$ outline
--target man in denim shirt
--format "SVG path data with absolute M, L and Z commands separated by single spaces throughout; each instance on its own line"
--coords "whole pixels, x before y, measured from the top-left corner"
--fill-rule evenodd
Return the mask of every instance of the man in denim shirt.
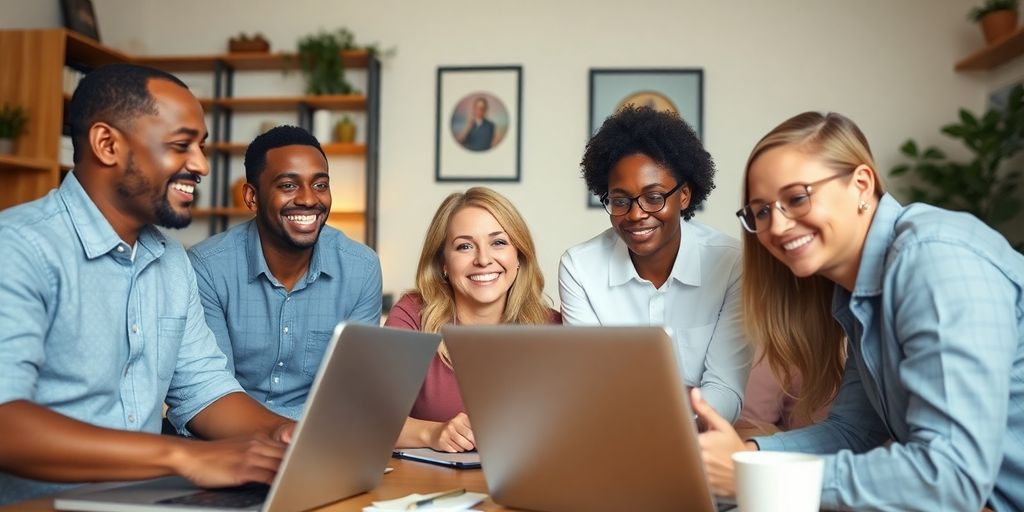
M 279 414 L 297 419 L 302 414 L 308 393 L 336 324 L 345 321 L 379 324 L 381 311 L 381 272 L 378 258 L 369 248 L 346 237 L 341 231 L 325 225 L 332 203 L 327 161 L 318 141 L 303 128 L 281 125 L 255 138 L 245 155 L 246 181 L 243 199 L 257 217 L 194 246 L 189 253 L 197 276 L 199 291 L 207 321 L 238 380 L 249 395 Z
M 182 227 L 190 223 L 194 186 L 209 171 L 202 147 L 207 134 L 201 105 L 182 83 L 169 74 L 139 66 L 115 65 L 96 69 L 79 84 L 70 106 L 76 168 L 59 187 L 41 199 L 0 212 L 0 305 L 0 484 L 0 504 L 49 494 L 67 486 L 56 483 L 141 479 L 176 474 L 208 487 L 272 481 L 295 423 L 269 412 L 242 393 L 204 320 L 193 273 L 182 245 L 166 238 L 153 226 Z M 159 435 L 163 403 L 175 428 L 218 442 Z

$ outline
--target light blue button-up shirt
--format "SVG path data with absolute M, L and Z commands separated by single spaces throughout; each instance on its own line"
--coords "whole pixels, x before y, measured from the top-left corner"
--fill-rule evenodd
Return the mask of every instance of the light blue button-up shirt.
M 681 222 L 681 242 L 668 280 L 659 288 L 638 275 L 626 245 L 612 228 L 588 241 L 568 249 L 561 258 L 559 269 L 559 287 L 563 323 L 570 325 L 652 325 L 670 327 L 675 345 L 677 360 L 687 386 L 700 387 L 703 396 L 720 414 L 731 422 L 739 417 L 753 354 L 743 331 L 741 315 L 741 274 L 739 241 L 697 221 Z
M 308 393 L 336 324 L 342 321 L 360 322 L 375 325 L 380 324 L 382 279 L 379 259 L 371 249 L 348 238 L 338 230 L 325 225 L 315 245 L 307 272 L 289 293 L 270 272 L 263 254 L 256 224 L 254 220 L 234 227 L 195 246 L 189 251 L 197 276 L 206 318 L 240 383 L 251 396 L 279 414 L 297 419 L 302 413 Z
M 977 511 L 986 502 L 996 510 L 1024 510 L 1024 256 L 1014 251 L 1004 238 L 973 217 L 918 204 L 904 208 L 888 195 L 882 197 L 867 237 L 853 293 L 836 286 L 832 311 L 849 338 L 849 353 L 841 390 L 827 420 L 815 426 L 756 440 L 761 449 L 827 453 L 821 503 L 827 509 Z M 889 437 L 894 441 L 890 446 L 881 445 Z
M 193 272 L 182 246 L 148 226 L 139 233 L 134 260 L 132 247 L 121 240 L 71 172 L 60 187 L 41 199 L 0 212 L 0 379 L 0 403 L 25 399 L 74 419 L 107 428 L 160 433 L 163 401 L 169 405 L 168 417 L 179 430 L 207 405 L 225 394 L 242 390 L 226 368 L 226 362 L 205 322 Z M 50 493 L 66 486 L 22 479 L 0 472 L 0 504 Z

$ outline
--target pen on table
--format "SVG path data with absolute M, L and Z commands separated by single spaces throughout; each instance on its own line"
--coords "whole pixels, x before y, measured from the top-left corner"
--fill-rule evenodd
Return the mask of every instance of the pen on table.
M 433 503 L 437 500 L 447 498 L 459 496 L 467 492 L 463 487 L 441 492 L 430 497 L 419 500 L 408 505 L 406 510 L 413 510 Z

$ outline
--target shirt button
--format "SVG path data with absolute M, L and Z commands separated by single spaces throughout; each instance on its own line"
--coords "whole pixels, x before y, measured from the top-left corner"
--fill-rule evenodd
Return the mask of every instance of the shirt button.
M 116 252 L 122 253 L 125 251 L 124 247 L 119 245 L 116 249 L 118 251 Z
M 139 327 L 137 324 L 133 324 L 131 328 L 132 332 L 137 334 L 139 331 Z
M 274 400 L 272 399 L 270 399 L 268 400 L 267 401 L 268 404 L 273 404 L 274 402 Z
M 278 383 L 279 381 L 279 377 L 275 377 L 274 380 L 275 383 Z
M 289 331 L 289 329 L 286 325 L 283 330 L 284 333 L 288 333 Z
M 290 296 L 288 297 L 286 297 L 286 302 L 289 302 L 291 298 Z
M 280 363 L 279 361 L 277 365 L 280 367 L 283 367 L 284 366 L 284 362 L 282 360 Z
M 135 421 L 135 416 L 130 414 L 127 419 L 129 423 L 134 423 Z

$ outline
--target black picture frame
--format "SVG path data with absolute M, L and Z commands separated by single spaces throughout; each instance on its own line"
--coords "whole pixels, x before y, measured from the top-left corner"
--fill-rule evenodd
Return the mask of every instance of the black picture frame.
M 61 0 L 61 8 L 65 27 L 84 36 L 91 38 L 98 42 L 100 41 L 97 22 L 94 9 L 91 0 Z
M 444 66 L 437 69 L 435 160 L 435 181 L 442 182 L 519 182 L 521 177 L 522 95 L 522 65 L 496 65 L 492 66 Z M 483 105 L 484 113 L 482 120 L 474 122 L 477 105 Z
M 589 72 L 589 88 L 588 139 L 594 135 L 605 120 L 625 104 L 643 101 L 655 108 L 670 108 L 679 113 L 703 141 L 704 114 L 703 103 L 704 73 L 701 68 L 592 68 Z M 599 197 L 585 190 L 588 208 L 603 208 Z

